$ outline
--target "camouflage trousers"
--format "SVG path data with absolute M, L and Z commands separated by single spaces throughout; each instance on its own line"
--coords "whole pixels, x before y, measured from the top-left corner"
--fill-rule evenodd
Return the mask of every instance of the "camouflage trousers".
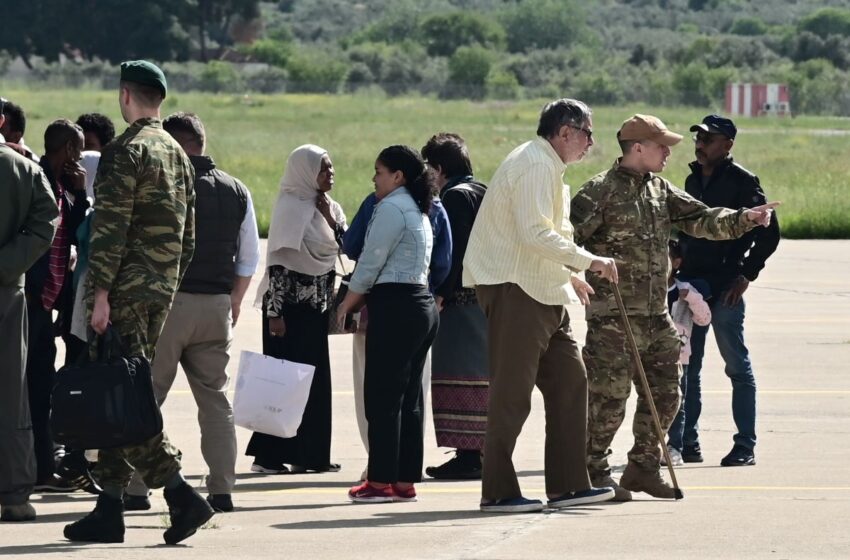
M 120 335 L 128 355 L 138 356 L 142 355 L 152 361 L 157 341 L 165 323 L 171 305 L 156 301 L 146 301 L 114 299 L 110 296 L 110 322 Z M 87 302 L 87 325 L 90 321 L 93 305 L 93 298 L 90 291 Z M 92 359 L 97 359 L 97 349 L 96 344 L 90 342 L 89 352 Z
M 658 470 L 660 466 L 660 447 L 651 415 L 620 317 L 607 317 L 588 320 L 588 331 L 583 357 L 588 372 L 589 390 L 587 457 L 589 474 L 593 480 L 611 473 L 608 458 L 611 454 L 610 445 L 625 416 L 626 404 L 633 382 L 639 395 L 633 424 L 634 444 L 627 458 L 645 470 Z M 681 343 L 669 315 L 631 316 L 629 318 L 658 413 L 665 434 L 679 409 L 681 368 L 678 362 Z
M 97 467 L 94 474 L 102 486 L 119 486 L 123 488 L 128 485 L 135 470 L 138 470 L 148 488 L 161 488 L 168 480 L 181 470 L 181 451 L 172 445 L 164 431 L 149 440 L 136 445 L 110 449 L 100 451 Z M 143 355 L 152 361 L 156 344 L 168 314 L 170 306 L 157 301 L 129 301 L 110 298 L 110 321 L 121 337 L 128 355 Z M 96 345 L 92 343 L 89 348 L 90 355 L 96 358 Z M 88 306 L 88 314 L 90 319 L 91 301 Z

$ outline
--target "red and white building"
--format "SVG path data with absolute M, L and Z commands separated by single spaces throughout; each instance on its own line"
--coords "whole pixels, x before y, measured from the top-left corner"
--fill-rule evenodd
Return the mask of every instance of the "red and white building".
M 725 103 L 725 110 L 728 115 L 735 116 L 755 117 L 765 115 L 790 116 L 791 112 L 788 85 L 781 84 L 729 83 L 726 88 Z

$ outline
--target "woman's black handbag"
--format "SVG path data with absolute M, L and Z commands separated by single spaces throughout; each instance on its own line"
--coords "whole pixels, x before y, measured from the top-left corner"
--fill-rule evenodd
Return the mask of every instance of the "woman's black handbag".
M 118 334 L 111 325 L 98 339 L 98 360 L 91 362 L 86 351 L 78 364 L 65 366 L 58 371 L 52 394 L 51 427 L 55 442 L 77 449 L 106 449 L 142 443 L 163 431 L 163 420 L 154 395 L 149 361 L 143 356 L 126 357 Z

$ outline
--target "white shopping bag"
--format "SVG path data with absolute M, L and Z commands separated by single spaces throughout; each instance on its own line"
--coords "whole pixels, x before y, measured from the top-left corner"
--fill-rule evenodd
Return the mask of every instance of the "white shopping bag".
M 315 369 L 314 366 L 284 360 L 248 351 L 241 351 L 233 408 L 235 425 L 259 432 L 285 438 L 295 436 L 305 409 Z

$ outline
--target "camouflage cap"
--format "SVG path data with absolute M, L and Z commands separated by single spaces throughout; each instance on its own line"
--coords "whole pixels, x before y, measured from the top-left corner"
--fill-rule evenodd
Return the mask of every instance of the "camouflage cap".
M 121 62 L 121 74 L 120 79 L 123 81 L 132 82 L 159 89 L 164 99 L 166 97 L 167 89 L 167 84 L 165 76 L 161 69 L 153 63 L 143 60 Z
M 636 141 L 649 140 L 667 146 L 672 146 L 679 143 L 683 138 L 683 136 L 670 131 L 662 121 L 656 117 L 649 115 L 636 114 L 624 122 L 617 134 L 618 140 L 625 141 L 632 140 Z

